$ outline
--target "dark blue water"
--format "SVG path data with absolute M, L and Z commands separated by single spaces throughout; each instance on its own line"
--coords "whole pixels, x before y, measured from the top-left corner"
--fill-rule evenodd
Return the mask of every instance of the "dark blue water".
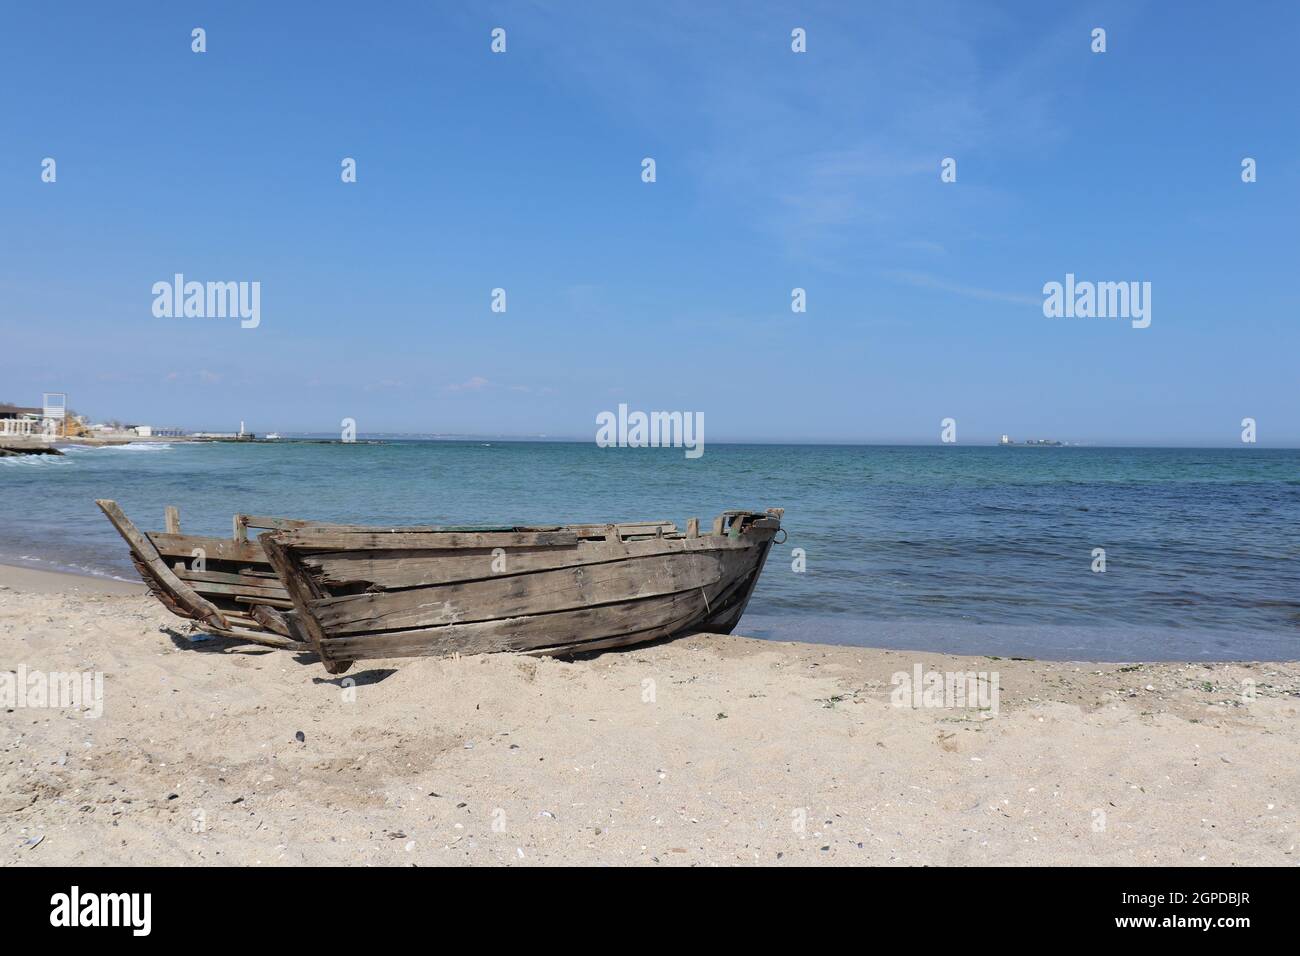
M 687 460 L 680 449 L 596 448 L 592 443 L 398 442 L 383 444 L 179 444 L 72 450 L 65 458 L 0 458 L 0 561 L 47 561 L 81 570 L 132 576 L 123 544 L 92 503 L 94 497 L 116 498 L 138 525 L 160 529 L 164 504 L 179 505 L 185 531 L 228 535 L 234 511 L 376 524 L 542 523 L 700 517 L 705 523 L 721 509 L 783 507 L 790 540 L 774 550 L 739 631 L 763 637 L 999 655 L 1104 660 L 1209 659 L 1293 659 L 1300 656 L 1300 451 L 1140 449 L 709 445 L 703 458 Z M 1106 549 L 1106 572 L 1093 572 L 1094 548 Z M 805 551 L 806 572 L 792 570 L 795 547 Z

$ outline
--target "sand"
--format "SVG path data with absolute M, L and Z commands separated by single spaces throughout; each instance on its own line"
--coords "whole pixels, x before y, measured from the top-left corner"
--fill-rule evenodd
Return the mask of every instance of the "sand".
M 701 636 L 570 662 L 505 655 L 367 662 L 338 677 L 291 653 L 212 639 L 199 641 L 137 586 L 0 567 L 0 670 L 103 672 L 102 716 L 83 709 L 15 706 L 0 711 L 0 865 L 825 864 L 1295 865 L 1300 789 L 1300 664 L 1102 664 L 1003 660 Z M 997 672 L 998 708 L 895 706 L 892 676 L 922 670 Z

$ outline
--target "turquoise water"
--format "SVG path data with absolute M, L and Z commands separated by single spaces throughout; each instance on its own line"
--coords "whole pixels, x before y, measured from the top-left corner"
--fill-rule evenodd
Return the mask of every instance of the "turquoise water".
M 133 576 L 123 544 L 92 503 L 95 497 L 115 498 L 140 526 L 160 529 L 164 504 L 179 505 L 184 531 L 228 535 L 234 511 L 375 524 L 542 523 L 700 517 L 705 523 L 721 509 L 784 507 L 789 541 L 774 549 L 739 632 L 761 637 L 1047 658 L 1114 660 L 1284 658 L 1300 657 L 1300 450 L 709 445 L 703 458 L 687 460 L 680 449 L 601 448 L 577 443 L 395 441 L 384 444 L 178 444 L 71 450 L 64 458 L 0 458 L 0 562 L 45 562 L 84 571 Z M 1106 549 L 1106 573 L 1092 572 L 1094 547 Z M 806 572 L 793 571 L 795 547 L 805 552 Z

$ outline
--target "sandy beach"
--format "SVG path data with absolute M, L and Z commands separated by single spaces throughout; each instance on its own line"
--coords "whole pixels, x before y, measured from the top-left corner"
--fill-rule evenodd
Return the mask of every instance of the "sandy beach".
M 702 635 L 572 662 L 505 655 L 369 662 L 338 678 L 294 654 L 197 636 L 132 584 L 0 567 L 0 659 L 8 672 L 103 672 L 103 701 L 77 708 L 6 706 L 0 731 L 0 864 L 335 865 L 538 864 L 744 865 L 749 864 L 951 864 L 1295 865 L 1300 781 L 1300 664 L 1091 664 L 967 658 Z M 923 671 L 997 674 L 997 708 L 896 706 L 893 674 Z

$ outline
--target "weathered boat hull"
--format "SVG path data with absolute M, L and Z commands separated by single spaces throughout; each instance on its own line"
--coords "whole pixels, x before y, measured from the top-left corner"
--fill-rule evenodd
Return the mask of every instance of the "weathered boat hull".
M 292 603 L 257 541 L 247 541 L 247 528 L 286 528 L 307 526 L 307 521 L 236 514 L 233 534 L 231 539 L 180 534 L 179 514 L 173 507 L 166 508 L 166 532 L 141 532 L 112 500 L 100 499 L 96 503 L 128 544 L 133 563 L 153 595 L 173 614 L 194 622 L 209 633 L 283 648 L 312 650 L 301 638 L 292 619 Z
M 684 533 L 665 521 L 628 525 L 575 525 L 545 528 L 396 530 L 303 528 L 265 533 L 258 539 L 293 602 L 299 626 L 329 671 L 339 674 L 355 660 L 508 651 L 544 654 L 569 654 L 641 643 L 692 631 L 730 632 L 743 613 L 780 524 L 781 510 L 762 512 L 725 512 L 703 536 L 693 518 Z

